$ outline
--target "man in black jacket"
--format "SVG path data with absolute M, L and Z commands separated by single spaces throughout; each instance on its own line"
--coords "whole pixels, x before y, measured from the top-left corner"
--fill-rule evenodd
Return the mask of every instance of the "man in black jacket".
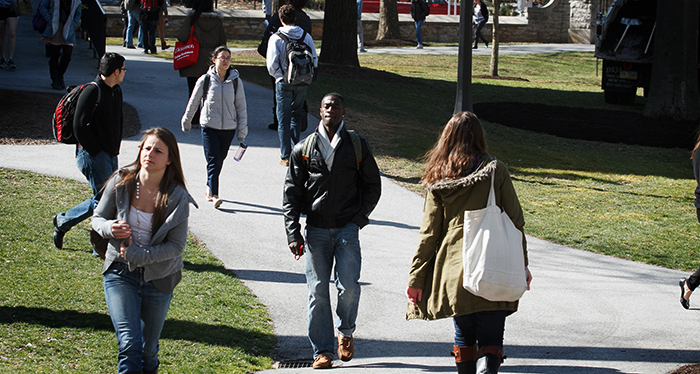
M 322 99 L 320 112 L 321 122 L 316 132 L 310 135 L 312 140 L 298 143 L 292 151 L 284 188 L 284 213 L 287 238 L 291 252 L 296 256 L 301 256 L 306 251 L 306 276 L 309 293 L 308 316 L 308 335 L 314 350 L 314 368 L 330 368 L 335 344 L 329 290 L 330 277 L 335 259 L 335 276 L 338 292 L 336 329 L 338 344 L 338 357 L 344 361 L 349 361 L 354 355 L 353 335 L 357 315 L 360 292 L 359 280 L 361 263 L 361 255 L 359 241 L 359 229 L 369 224 L 369 215 L 377 204 L 381 194 L 381 184 L 379 170 L 366 140 L 355 134 L 347 131 L 344 126 L 345 101 L 338 93 L 329 93 Z M 302 213 L 306 215 L 305 239 L 302 235 L 299 220 Z
M 123 80 L 126 70 L 124 63 L 126 58 L 118 54 L 109 52 L 105 54 L 100 61 L 99 74 L 94 81 L 97 84 L 90 84 L 83 90 L 78 99 L 74 120 L 74 133 L 79 143 L 76 148 L 76 162 L 78 167 L 87 179 L 92 189 L 93 196 L 64 213 L 56 214 L 53 218 L 54 231 L 53 236 L 55 247 L 62 249 L 64 235 L 74 226 L 91 216 L 101 197 L 101 189 L 118 166 L 117 156 L 119 153 L 123 129 L 122 92 L 119 85 Z

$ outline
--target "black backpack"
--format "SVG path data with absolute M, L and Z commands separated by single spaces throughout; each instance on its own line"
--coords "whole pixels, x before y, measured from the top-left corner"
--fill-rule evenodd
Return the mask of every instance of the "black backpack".
M 293 86 L 301 86 L 308 85 L 313 81 L 315 70 L 312 49 L 304 41 L 307 34 L 306 30 L 298 41 L 291 42 L 287 36 L 278 31 L 277 34 L 286 44 L 284 59 L 285 58 L 287 69 L 284 73 L 284 82 Z
M 74 120 L 78 99 L 80 95 L 88 85 L 93 85 L 97 88 L 98 96 L 95 106 L 95 108 L 99 105 L 101 98 L 101 92 L 99 86 L 96 82 L 90 82 L 73 88 L 69 86 L 69 92 L 63 96 L 56 107 L 53 117 L 52 126 L 54 137 L 59 142 L 67 144 L 78 144 L 78 141 L 74 134 L 73 127 Z

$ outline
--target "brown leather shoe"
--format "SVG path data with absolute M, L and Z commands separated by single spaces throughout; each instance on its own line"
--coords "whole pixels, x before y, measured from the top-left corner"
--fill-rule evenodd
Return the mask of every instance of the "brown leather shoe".
M 352 335 L 348 337 L 340 335 L 338 337 L 338 354 L 339 358 L 343 361 L 349 361 L 353 358 L 354 354 L 354 344 Z
M 327 369 L 332 367 L 332 360 L 330 356 L 326 354 L 321 354 L 317 356 L 314 359 L 313 366 L 312 364 L 313 369 Z

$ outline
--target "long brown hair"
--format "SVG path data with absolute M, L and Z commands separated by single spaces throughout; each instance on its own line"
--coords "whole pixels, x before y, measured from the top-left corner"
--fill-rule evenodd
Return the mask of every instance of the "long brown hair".
M 473 112 L 464 111 L 454 115 L 446 124 L 437 143 L 425 154 L 424 159 L 427 164 L 421 181 L 424 187 L 442 180 L 451 180 L 459 178 L 461 173 L 467 170 L 474 157 L 487 152 L 487 146 L 483 129 L 477 116 Z
M 170 192 L 177 184 L 186 189 L 184 175 L 182 168 L 178 144 L 174 134 L 166 128 L 162 127 L 156 127 L 145 130 L 139 146 L 140 149 L 135 161 L 124 168 L 117 186 L 127 186 L 130 190 L 132 200 L 135 193 L 135 183 L 141 169 L 140 156 L 143 145 L 147 139 L 152 135 L 163 141 L 168 148 L 168 155 L 170 162 L 165 171 L 160 183 L 155 205 L 152 221 L 152 234 L 155 234 L 165 220 L 165 211 Z

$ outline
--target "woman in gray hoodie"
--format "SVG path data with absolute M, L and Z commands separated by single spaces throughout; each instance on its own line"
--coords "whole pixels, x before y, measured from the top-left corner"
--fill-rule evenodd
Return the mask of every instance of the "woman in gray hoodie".
M 229 149 L 237 130 L 237 137 L 239 142 L 244 143 L 248 132 L 247 121 L 247 106 L 243 84 L 236 69 L 231 66 L 231 52 L 226 46 L 219 46 L 213 51 L 211 59 L 214 64 L 207 72 L 198 79 L 181 121 L 182 131 L 190 132 L 193 118 L 195 117 L 201 101 L 203 103 L 198 121 L 201 125 L 202 139 L 207 166 L 207 189 L 204 194 L 208 201 L 212 201 L 215 208 L 219 208 L 222 202 L 219 196 L 219 177 Z

